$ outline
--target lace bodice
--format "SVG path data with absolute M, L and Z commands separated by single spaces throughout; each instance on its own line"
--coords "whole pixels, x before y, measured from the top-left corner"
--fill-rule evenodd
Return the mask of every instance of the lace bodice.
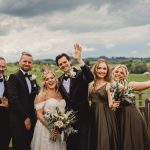
M 37 110 L 43 108 L 44 108 L 44 112 L 51 112 L 55 110 L 57 106 L 59 109 L 64 109 L 66 105 L 66 103 L 64 99 L 63 99 L 59 101 L 54 98 L 49 98 L 51 99 L 47 99 L 46 101 L 36 104 L 35 105 L 35 109 Z

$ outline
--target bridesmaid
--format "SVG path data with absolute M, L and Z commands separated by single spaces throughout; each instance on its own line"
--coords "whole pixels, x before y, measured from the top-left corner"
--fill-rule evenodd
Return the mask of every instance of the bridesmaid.
M 120 150 L 119 147 L 118 131 L 117 124 L 116 125 L 117 121 L 115 114 L 116 113 L 109 108 L 111 107 L 115 107 L 115 108 L 119 106 L 118 102 L 113 103 L 110 93 L 109 89 L 110 83 L 109 85 L 110 77 L 109 79 L 110 72 L 109 67 L 106 61 L 104 60 L 98 60 L 92 69 L 94 77 L 94 82 L 90 85 L 89 90 L 89 97 L 91 101 L 91 110 L 90 114 L 91 114 L 90 128 L 89 137 L 89 141 L 88 150 Z
M 119 108 L 116 112 L 118 116 L 118 121 L 120 128 L 121 149 L 122 150 L 150 150 L 150 140 L 148 136 L 147 128 L 144 119 L 139 111 L 135 106 L 134 102 L 130 103 L 126 101 L 122 102 L 120 102 L 120 104 Z M 127 79 L 128 75 L 128 70 L 126 66 L 124 65 L 119 64 L 113 69 L 112 74 L 112 79 L 115 80 L 122 81 Z M 147 82 L 129 82 L 128 85 L 130 87 L 134 90 L 143 90 L 149 88 L 150 88 L 150 81 L 145 81 Z

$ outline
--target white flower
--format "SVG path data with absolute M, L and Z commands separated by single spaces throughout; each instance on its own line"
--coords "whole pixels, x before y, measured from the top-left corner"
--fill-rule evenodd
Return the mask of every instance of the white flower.
M 125 88 L 123 84 L 119 83 L 118 82 L 118 86 L 120 90 L 123 90 Z
M 8 81 L 9 80 L 9 76 L 5 76 L 5 80 Z
M 60 109 L 61 114 L 64 114 L 65 113 L 65 109 Z
M 112 97 L 114 100 L 118 100 L 123 102 L 134 103 L 134 99 L 135 97 L 133 93 L 132 94 L 132 89 L 129 85 L 128 87 L 128 82 L 125 80 L 121 81 L 114 81 L 111 83 L 110 90 L 112 93 Z
M 63 135 L 62 135 L 62 139 L 66 140 L 68 136 L 72 133 L 76 133 L 78 131 L 76 130 L 72 127 L 72 125 L 76 120 L 76 115 L 75 117 L 76 112 L 71 111 L 67 111 L 67 112 L 63 109 L 61 109 L 57 107 L 56 106 L 54 110 L 53 107 L 50 112 L 48 111 L 46 111 L 46 114 L 44 116 L 45 121 L 47 122 L 48 128 L 49 130 L 54 129 L 58 130 L 60 134 L 66 134 L 64 138 Z
M 33 73 L 30 79 L 31 80 L 35 80 L 37 76 L 34 74 Z
M 70 76 L 71 78 L 75 78 L 76 74 L 76 73 L 73 68 L 70 70 Z
M 54 123 L 56 127 L 61 128 L 63 127 L 63 123 L 60 119 L 59 121 L 57 121 Z
M 47 111 L 44 116 L 47 118 L 49 117 L 50 113 L 51 112 Z

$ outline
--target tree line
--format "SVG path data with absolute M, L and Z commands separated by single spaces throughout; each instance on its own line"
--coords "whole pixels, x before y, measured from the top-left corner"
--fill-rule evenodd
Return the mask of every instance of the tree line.
M 148 67 L 148 63 L 150 63 L 150 57 L 145 58 L 129 57 L 110 57 L 110 58 L 105 56 L 102 56 L 98 57 L 92 57 L 84 58 L 84 62 L 85 61 L 87 65 L 91 66 L 99 59 L 105 59 L 111 64 L 125 64 L 128 68 L 130 73 L 134 73 L 139 74 L 146 72 L 149 72 L 150 70 L 149 65 Z M 37 59 L 39 60 L 34 60 L 34 64 L 45 64 L 56 65 L 55 60 L 51 59 Z M 76 62 L 72 59 L 73 62 L 71 63 L 75 64 Z M 18 62 L 14 62 L 13 64 L 18 64 Z

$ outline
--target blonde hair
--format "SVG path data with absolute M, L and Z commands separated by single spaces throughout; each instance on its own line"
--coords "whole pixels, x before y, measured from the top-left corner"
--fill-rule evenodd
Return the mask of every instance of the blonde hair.
M 119 64 L 117 65 L 116 65 L 114 69 L 112 71 L 112 78 L 114 81 L 114 74 L 117 69 L 121 68 L 123 71 L 124 75 L 124 79 L 128 79 L 127 78 L 129 74 L 128 68 L 125 66 L 127 65 Z
M 55 79 L 56 83 L 56 85 L 55 90 L 58 91 L 58 80 L 54 72 L 49 70 L 47 70 L 43 72 L 42 80 L 43 80 L 41 88 L 41 91 L 45 92 L 47 89 L 46 83 L 45 80 L 47 76 L 49 73 L 53 75 Z

